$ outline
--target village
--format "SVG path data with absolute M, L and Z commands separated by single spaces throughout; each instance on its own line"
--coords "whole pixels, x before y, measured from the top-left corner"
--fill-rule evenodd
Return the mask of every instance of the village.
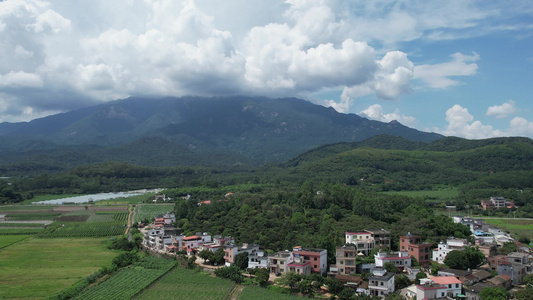
M 173 212 L 155 216 L 155 221 L 141 229 L 144 236 L 142 243 L 145 248 L 151 251 L 171 255 L 182 253 L 190 257 L 196 256 L 203 252 L 223 251 L 223 264 L 213 267 L 232 266 L 240 253 L 247 253 L 248 268 L 263 268 L 268 270 L 272 281 L 289 272 L 306 275 L 315 274 L 331 278 L 337 278 L 347 287 L 352 288 L 355 294 L 383 297 L 396 292 L 408 299 L 458 299 L 479 300 L 481 291 L 486 288 L 500 287 L 515 293 L 525 288 L 524 277 L 533 274 L 533 260 L 529 247 L 513 239 L 507 232 L 489 225 L 482 220 L 459 216 L 454 216 L 452 221 L 468 226 L 472 234 L 469 239 L 451 237 L 439 242 L 436 248 L 434 244 L 426 242 L 415 232 L 407 232 L 399 238 L 399 251 L 391 251 L 392 239 L 390 230 L 369 228 L 353 231 L 346 231 L 344 244 L 336 247 L 335 264 L 328 265 L 327 260 L 328 254 L 326 249 L 307 248 L 303 245 L 294 245 L 292 249 L 271 253 L 261 249 L 259 244 L 238 243 L 230 236 L 211 235 L 207 232 L 201 232 L 188 236 L 184 236 L 181 229 L 174 227 L 175 219 Z M 449 268 L 444 265 L 447 255 L 454 250 L 463 251 L 468 248 L 474 248 L 482 252 L 483 260 L 474 268 Z M 486 206 L 501 207 L 512 204 L 499 197 L 493 197 L 481 203 Z M 414 284 L 404 287 L 394 282 L 398 274 L 405 276 Z M 497 249 L 511 244 L 516 249 L 506 255 L 498 254 Z

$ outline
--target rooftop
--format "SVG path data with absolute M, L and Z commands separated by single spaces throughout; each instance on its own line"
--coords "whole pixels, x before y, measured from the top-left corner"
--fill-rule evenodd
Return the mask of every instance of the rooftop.
M 440 276 L 436 277 L 430 277 L 430 279 L 434 282 L 438 284 L 446 285 L 451 284 L 462 284 L 462 282 L 458 279 L 456 277 L 450 276 Z

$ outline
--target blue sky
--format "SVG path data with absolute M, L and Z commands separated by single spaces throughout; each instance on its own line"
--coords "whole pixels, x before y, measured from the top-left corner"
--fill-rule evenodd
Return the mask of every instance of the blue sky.
M 340 112 L 353 113 L 384 122 L 395 120 L 417 129 L 473 139 L 501 136 L 533 136 L 533 1 L 310 1 L 300 0 L 278 1 L 231 1 L 83 0 L 79 1 L 9 0 L 0 2 L 0 122 L 18 122 L 131 96 L 244 95 L 275 97 L 299 97 L 324 106 L 332 106 Z

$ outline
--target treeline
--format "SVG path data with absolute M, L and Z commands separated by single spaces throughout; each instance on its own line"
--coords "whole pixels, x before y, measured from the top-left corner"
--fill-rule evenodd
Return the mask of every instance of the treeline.
M 244 192 L 225 197 L 226 189 L 211 198 L 211 204 L 198 205 L 199 200 L 193 196 L 189 200 L 181 199 L 176 203 L 175 210 L 178 225 L 187 233 L 193 233 L 199 231 L 232 236 L 239 243 L 258 243 L 264 248 L 276 251 L 287 249 L 297 245 L 327 249 L 332 264 L 336 246 L 344 244 L 344 232 L 375 228 L 391 230 L 393 238 L 393 248 L 397 249 L 398 237 L 409 232 L 419 234 L 426 240 L 436 243 L 449 236 L 464 237 L 470 235 L 467 226 L 456 224 L 447 216 L 435 215 L 423 200 L 394 195 L 386 195 L 341 185 L 324 182 L 317 187 L 306 181 L 297 192 L 275 191 L 263 191 L 259 193 Z
M 121 191 L 146 188 L 168 188 L 186 185 L 200 185 L 204 184 L 209 176 L 218 172 L 216 170 L 203 167 L 176 167 L 162 168 L 138 166 L 123 162 L 110 162 L 106 163 L 78 167 L 66 172 L 61 173 L 43 174 L 33 177 L 18 177 L 12 179 L 12 186 L 15 191 L 35 194 L 37 193 L 60 194 L 87 194 L 91 193 Z

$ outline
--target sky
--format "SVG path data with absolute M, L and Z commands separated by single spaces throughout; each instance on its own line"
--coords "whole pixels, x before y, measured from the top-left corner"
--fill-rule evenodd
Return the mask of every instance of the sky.
M 272 97 L 298 97 L 346 113 L 350 113 L 385 122 L 396 120 L 405 125 L 419 130 L 473 139 L 507 136 L 533 136 L 533 1 L 523 0 L 372 1 L 240 0 L 210 0 L 188 1 L 166 0 L 0 0 L 0 122 L 19 122 L 132 96 L 220 96 L 243 95 Z

